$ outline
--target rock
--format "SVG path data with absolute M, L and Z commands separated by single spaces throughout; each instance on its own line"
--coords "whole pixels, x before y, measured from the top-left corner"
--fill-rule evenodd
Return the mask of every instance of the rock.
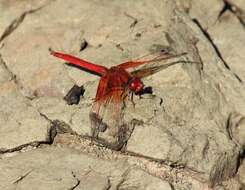
M 13 77 L 9 71 L 7 70 L 6 65 L 1 56 L 0 58 L 0 84 L 1 84 L 12 79 Z
M 227 126 L 230 138 L 237 144 L 237 146 L 245 147 L 245 120 L 244 116 L 241 115 L 237 113 L 232 113 L 229 118 L 228 125 L 229 126 Z
M 145 127 L 141 129 L 136 129 L 128 143 L 128 150 L 160 159 L 165 160 L 174 160 L 191 168 L 195 168 L 204 174 L 203 177 L 212 184 L 214 184 L 223 179 L 227 179 L 235 174 L 237 162 L 241 149 L 236 146 L 229 137 L 225 127 L 230 113 L 237 109 L 243 115 L 244 107 L 238 106 L 244 104 L 244 99 L 238 97 L 243 97 L 244 92 L 239 81 L 235 81 L 236 87 L 232 88 L 232 93 L 234 96 L 230 99 L 227 85 L 231 85 L 237 78 L 219 62 L 217 63 L 217 56 L 213 50 L 206 51 L 210 45 L 204 40 L 206 36 L 197 32 L 198 28 L 195 28 L 188 18 L 182 20 L 183 14 L 173 14 L 173 15 L 183 21 L 187 26 L 182 25 L 180 20 L 179 24 L 169 23 L 169 35 L 167 38 L 171 46 L 177 48 L 179 52 L 191 50 L 193 52 L 188 54 L 191 58 L 190 59 L 201 63 L 199 64 L 186 64 L 183 66 L 184 72 L 189 73 L 190 80 L 179 81 L 180 85 L 172 86 L 168 89 L 167 85 L 162 87 L 155 83 L 158 87 L 156 91 L 163 97 L 164 107 L 164 112 L 159 111 L 162 109 L 157 108 L 159 116 L 153 123 L 146 123 Z M 227 99 L 222 97 L 225 93 L 230 102 L 241 102 L 234 108 L 227 106 Z M 218 70 L 223 74 L 218 76 L 214 73 Z M 151 118 L 153 115 L 145 115 L 146 118 Z M 160 153 L 166 157 L 159 157 Z M 217 64 L 209 64 L 213 62 Z M 222 81 L 226 81 L 225 85 Z M 186 86 L 183 88 L 178 86 Z M 159 134 L 161 130 L 163 134 Z M 154 138 L 154 143 L 151 142 Z
M 26 98 L 22 96 L 18 89 L 18 88 L 13 80 L 0 84 L 0 106 L 1 104 L 0 110 L 1 114 L 0 115 L 0 127 L 1 125 L 0 132 L 1 136 L 0 141 L 0 148 L 1 152 L 9 151 L 20 148 L 22 146 L 27 144 L 48 142 L 50 141 L 49 137 L 49 133 L 50 123 L 44 118 L 31 106 Z
M 118 189 L 130 189 L 134 187 L 136 185 L 134 184 L 139 184 L 138 187 L 139 189 L 152 190 L 157 190 L 161 189 L 166 190 L 172 190 L 171 186 L 168 183 L 161 180 L 152 176 L 151 177 L 146 173 L 141 170 L 137 170 L 137 169 L 135 170 L 131 170 L 128 174 L 125 180 L 119 185 L 118 184 Z
M 243 185 L 244 187 L 245 185 L 245 166 L 244 162 L 243 162 L 240 167 L 238 171 L 238 176 L 239 180 Z
M 74 85 L 67 94 L 64 98 L 64 99 L 67 103 L 69 105 L 78 104 L 80 100 L 80 95 L 81 97 L 84 93 L 84 91 L 85 91 L 83 86 L 80 87 L 76 85 Z
M 89 135 L 90 133 L 90 123 L 88 115 L 91 108 L 87 106 L 85 101 L 83 99 L 80 103 L 82 104 L 76 105 L 66 105 L 68 104 L 64 100 L 60 98 L 50 97 L 40 97 L 32 101 L 32 105 L 41 113 L 46 116 L 46 117 L 52 121 L 58 120 L 59 121 L 64 122 L 68 125 L 69 125 L 72 130 L 78 134 L 85 135 Z
M 188 13 L 188 16 L 189 14 L 191 18 L 197 20 L 202 25 L 204 29 L 209 29 L 214 24 L 217 22 L 217 19 L 224 6 L 224 2 L 221 0 L 217 0 L 213 1 L 211 0 L 205 1 L 205 2 L 200 0 L 194 1 L 185 1 L 185 2 L 177 0 L 178 4 L 183 5 L 179 7 L 185 10 L 184 11 Z
M 5 172 L 1 172 L 0 177 L 0 185 L 1 189 L 11 189 L 15 188 L 20 189 L 64 189 L 62 188 L 70 189 L 74 188 L 83 190 L 92 188 L 97 190 L 108 189 L 108 188 L 113 189 L 122 189 L 126 187 L 130 189 L 134 188 L 141 189 L 157 189 L 161 188 L 166 190 L 171 189 L 169 184 L 138 169 L 128 165 L 125 159 L 116 161 L 106 161 L 94 157 L 90 157 L 75 150 L 64 148 L 52 147 L 54 148 L 42 148 L 20 154 L 14 157 L 5 159 L 0 162 L 0 168 Z
M 41 10 L 38 11 L 28 14 L 24 20 L 11 36 L 11 38 L 7 38 L 3 41 L 5 45 L 1 52 L 6 64 L 11 70 L 14 74 L 18 76 L 18 80 L 23 84 L 24 95 L 29 97 L 42 96 L 64 96 L 68 89 L 73 86 L 73 82 L 68 76 L 64 74 L 65 70 L 63 66 L 58 64 L 50 64 L 49 53 L 48 48 L 52 45 L 48 42 L 51 38 L 55 43 L 57 35 L 51 31 L 55 23 L 47 22 L 45 16 L 40 21 L 39 16 Z M 61 34 L 65 33 L 65 28 L 60 25 L 62 28 L 57 28 Z M 43 6 L 43 11 L 50 6 Z M 29 54 L 29 57 L 23 56 Z M 55 82 L 59 80 L 59 83 Z M 47 25 L 49 23 L 52 25 Z M 33 40 L 28 40 L 31 38 Z M 48 30 L 43 29 L 47 28 Z
M 243 119 L 245 114 L 244 70 L 242 66 L 244 59 L 244 32 L 242 17 L 244 8 L 239 1 L 183 1 L 157 1 L 153 3 L 149 1 L 112 1 L 94 1 L 76 0 L 68 2 L 62 0 L 58 1 L 41 1 L 37 3 L 29 1 L 1 1 L 0 10 L 2 14 L 0 28 L 0 106 L 0 149 L 2 153 L 0 165 L 4 169 L 0 176 L 2 188 L 38 189 L 44 188 L 51 183 L 52 189 L 62 188 L 69 189 L 91 189 L 91 185 L 97 189 L 126 189 L 157 189 L 161 188 L 170 189 L 201 189 L 200 183 L 209 188 L 225 187 L 225 180 L 230 188 L 239 181 L 230 179 L 235 175 L 242 179 L 242 171 L 239 160 L 244 149 Z M 154 94 L 144 94 L 141 99 L 135 98 L 135 108 L 129 101 L 125 110 L 125 123 L 138 122 L 124 147 L 124 152 L 117 152 L 127 158 L 135 156 L 135 164 L 151 174 L 160 177 L 160 180 L 119 160 L 119 167 L 115 160 L 103 161 L 75 151 L 71 148 L 60 149 L 51 144 L 46 149 L 36 145 L 51 143 L 56 134 L 51 134 L 54 126 L 66 129 L 60 131 L 80 138 L 90 134 L 89 112 L 95 96 L 99 77 L 67 65 L 49 54 L 49 48 L 71 54 L 94 63 L 110 67 L 129 60 L 144 60 L 155 55 L 156 51 L 162 50 L 186 54 L 176 59 L 182 62 L 143 79 L 145 86 L 151 86 Z M 84 86 L 85 92 L 78 105 L 67 105 L 63 99 L 73 85 Z M 168 165 L 167 171 L 152 169 L 151 162 Z M 80 150 L 88 154 L 94 151 L 89 144 Z M 190 172 L 191 180 L 183 180 L 181 174 Z M 87 47 L 81 51 L 81 45 L 85 40 Z M 232 4 L 233 9 L 224 9 L 228 3 Z M 13 158 L 5 158 L 6 152 L 15 152 L 9 155 Z M 63 138 L 60 143 L 70 144 L 67 139 Z M 30 151 L 21 154 L 17 150 L 27 151 L 23 147 Z M 43 185 L 35 186 L 39 180 Z M 138 157 L 147 159 L 140 162 Z M 153 65 L 163 64 L 168 62 L 160 62 Z M 165 179 L 173 186 L 166 184 Z M 173 174 L 166 176 L 164 172 Z
M 168 157 L 168 154 L 170 150 L 171 143 L 166 133 L 162 133 L 161 128 L 160 128 L 156 126 L 143 126 L 145 127 L 138 126 L 134 131 L 128 143 L 127 148 L 129 150 L 134 152 L 141 153 L 141 154 L 155 158 L 164 158 Z M 140 140 L 140 144 L 138 144 L 139 142 Z
M 226 11 L 220 18 L 218 22 L 212 27 L 208 30 L 208 31 L 212 37 L 212 39 L 215 44 L 219 50 L 223 58 L 232 72 L 239 78 L 237 79 L 244 81 L 245 79 L 243 64 L 243 60 L 245 60 L 245 56 L 242 52 L 241 50 L 243 47 L 244 42 L 245 44 L 245 35 L 244 26 L 240 23 L 238 19 L 232 12 L 228 11 Z
M 47 0 L 43 0 L 36 2 L 30 1 L 32 0 L 22 1 L 8 1 L 4 0 L 0 2 L 0 10 L 2 18 L 1 21 L 2 21 L 0 24 L 0 34 L 1 34 L 0 38 L 0 42 L 2 41 L 4 36 L 3 35 L 5 32 L 5 38 L 13 31 L 11 30 L 5 30 L 10 28 L 12 27 L 8 27 L 12 24 L 13 27 L 11 28 L 15 28 L 15 26 L 22 22 L 24 18 L 20 18 L 24 16 L 22 15 L 29 11 L 34 10 L 39 10 L 37 9 L 43 6 L 48 2 Z
M 244 14 L 245 7 L 244 2 L 241 0 L 227 0 L 227 2 L 233 6 L 236 6 L 234 7 L 233 7 L 233 11 L 236 12 L 236 11 L 239 12 L 241 11 L 241 14 L 243 12 Z M 241 10 L 236 10 L 239 9 Z

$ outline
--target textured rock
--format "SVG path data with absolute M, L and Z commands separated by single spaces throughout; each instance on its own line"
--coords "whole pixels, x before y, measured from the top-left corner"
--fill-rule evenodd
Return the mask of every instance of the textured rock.
M 245 164 L 243 163 L 242 163 L 239 169 L 238 173 L 238 177 L 240 181 L 243 185 L 244 187 L 245 185 Z
M 153 125 L 146 125 L 147 130 L 141 129 L 135 130 L 128 144 L 128 150 L 136 151 L 138 153 L 154 157 L 161 153 L 166 157 L 156 157 L 159 159 L 169 159 L 185 164 L 189 167 L 205 173 L 206 179 L 214 183 L 222 179 L 226 179 L 230 176 L 234 175 L 240 150 L 229 136 L 226 129 L 227 121 L 230 113 L 238 109 L 242 116 L 244 113 L 244 90 L 242 86 L 233 74 L 219 61 L 216 53 L 205 40 L 205 36 L 200 33 L 193 23 L 184 18 L 183 21 L 185 25 L 180 21 L 176 23 L 170 23 L 169 30 L 169 42 L 171 46 L 177 48 L 177 51 L 183 52 L 189 52 L 190 59 L 201 63 L 199 64 L 185 64 L 183 67 L 184 71 L 188 74 L 191 80 L 186 81 L 178 81 L 176 86 L 161 86 L 155 81 L 153 76 L 152 84 L 157 86 L 156 90 L 163 98 L 165 112 L 157 112 L 162 116 L 158 116 Z M 183 18 L 183 14 L 177 13 L 175 16 L 179 19 Z M 241 102 L 234 107 L 235 102 Z M 159 130 L 166 135 L 160 135 Z M 163 136 L 169 137 L 163 141 Z M 154 147 L 152 142 L 151 138 L 154 139 Z M 152 114 L 145 117 L 151 118 Z M 219 71 L 220 75 L 214 74 Z M 183 85 L 184 88 L 178 87 Z M 147 139 L 146 137 L 152 135 Z M 158 138 L 153 137 L 158 136 Z
M 239 146 L 243 147 L 244 149 L 245 145 L 245 120 L 244 116 L 240 115 L 236 113 L 232 113 L 229 118 L 228 125 L 228 130 L 230 138 Z
M 2 58 L 1 56 L 0 59 L 0 84 L 5 83 L 3 82 L 9 81 L 11 80 L 13 76 L 11 74 L 8 70 L 8 68 L 7 68 L 5 63 L 3 59 Z
M 237 10 L 238 8 L 242 10 L 244 14 L 245 9 L 245 5 L 243 1 L 241 0 L 227 0 L 227 2 L 236 7 L 232 8 L 235 10 L 233 11 L 239 11 Z
M 133 170 L 129 172 L 127 177 L 126 177 L 125 181 L 121 181 L 123 182 L 118 186 L 118 189 L 130 189 L 134 187 L 136 185 L 134 184 L 139 184 L 138 187 L 139 189 L 152 190 L 157 190 L 161 189 L 168 190 L 172 190 L 171 186 L 167 183 L 157 178 L 151 177 L 147 174 L 141 170 Z
M 34 188 L 38 190 L 45 189 L 81 189 L 79 190 L 92 189 L 100 190 L 107 189 L 124 189 L 125 186 L 130 189 L 134 188 L 141 189 L 158 189 L 160 188 L 170 190 L 171 188 L 169 184 L 142 171 L 132 167 L 127 164 L 125 159 L 117 161 L 105 161 L 82 154 L 77 151 L 57 147 L 55 148 L 41 148 L 37 150 L 22 153 L 14 157 L 5 159 L 0 162 L 1 173 L 0 176 L 0 185 L 1 189 L 32 189 Z
M 0 132 L 1 136 L 0 141 L 0 151 L 10 151 L 11 149 L 15 149 L 24 145 L 28 144 L 46 142 L 50 142 L 49 136 L 49 132 L 50 124 L 47 120 L 40 116 L 39 112 L 36 111 L 29 103 L 27 99 L 22 96 L 13 80 L 4 83 L 0 85 L 0 105 L 1 103 L 0 110 L 1 114 L 0 115 Z
M 160 128 L 156 126 L 148 126 L 142 127 L 140 126 L 135 129 L 133 134 L 128 143 L 127 149 L 131 151 L 137 152 L 142 154 L 156 158 L 164 158 L 168 157 L 168 154 L 170 150 L 171 144 L 167 134 L 166 133 L 162 133 L 161 128 Z M 140 140 L 140 144 L 138 144 L 139 142 Z
M 52 97 L 42 97 L 34 100 L 32 102 L 33 107 L 35 107 L 39 112 L 43 114 L 49 119 L 53 121 L 57 120 L 65 123 L 70 126 L 73 131 L 79 134 L 85 135 L 89 135 L 90 133 L 90 123 L 88 115 L 90 109 L 84 100 L 81 100 L 81 104 L 77 105 L 67 105 L 67 104 L 63 99 Z
M 189 14 L 192 19 L 195 19 L 199 21 L 205 30 L 206 29 L 207 29 L 217 22 L 217 19 L 224 6 L 224 2 L 221 0 L 209 0 L 205 1 L 199 0 L 190 0 L 186 1 L 176 0 L 178 6 L 179 4 L 179 8 L 182 9 Z
M 208 31 L 212 37 L 213 41 L 216 45 L 217 47 L 220 51 L 223 58 L 227 63 L 231 70 L 233 72 L 241 79 L 239 80 L 245 81 L 245 72 L 243 62 L 242 60 L 245 60 L 245 56 L 242 50 L 243 49 L 243 45 L 245 42 L 245 35 L 244 26 L 240 23 L 238 19 L 232 12 L 228 11 L 226 11 L 220 18 L 218 22 L 211 28 Z
M 22 15 L 26 12 L 33 10 L 35 10 L 43 6 L 44 6 L 47 1 L 48 0 L 35 1 L 35 2 L 30 0 L 22 1 L 16 1 L 12 0 L 10 1 L 6 0 L 2 0 L 0 3 L 1 20 L 0 27 L 0 34 L 2 35 L 11 24 L 12 23 L 14 23 L 18 25 L 19 22 L 17 22 L 21 20 L 24 19 L 19 17 L 25 17 Z M 1 41 L 3 36 L 1 36 Z M 8 31 L 12 32 L 11 30 Z M 12 25 L 15 26 L 17 25 Z
M 23 88 L 25 96 L 31 97 L 36 96 L 63 96 L 73 83 L 71 79 L 66 75 L 63 66 L 56 64 L 50 64 L 50 59 L 46 56 L 49 54 L 48 49 L 52 44 L 49 42 L 56 42 L 56 40 L 58 44 L 60 38 L 56 38 L 60 35 L 65 35 L 65 32 L 68 32 L 62 24 L 54 23 L 47 22 L 47 17 L 41 17 L 41 20 L 39 16 L 41 10 L 28 15 L 14 32 L 12 33 L 11 38 L 6 38 L 4 41 L 5 46 L 2 50 L 2 56 L 6 63 L 13 73 L 17 75 L 20 82 L 24 84 Z M 56 25 L 60 25 L 56 28 L 58 32 L 57 34 L 51 29 Z M 42 9 L 46 10 L 46 5 Z M 59 83 L 55 82 L 59 80 Z
M 242 187 L 244 172 L 240 160 L 244 151 L 245 92 L 243 82 L 245 78 L 243 65 L 244 61 L 244 29 L 242 17 L 244 8 L 240 1 L 223 0 L 207 1 L 168 1 L 160 0 L 153 3 L 149 1 L 96 1 L 76 0 L 68 2 L 63 0 L 34 2 L 28 1 L 0 1 L 0 17 L 0 55 L 0 151 L 5 152 L 12 152 L 28 146 L 38 148 L 25 153 L 7 154 L 1 155 L 0 167 L 4 172 L 0 173 L 1 189 L 93 189 L 183 189 L 203 189 L 208 187 L 228 189 L 233 186 L 236 190 Z M 170 67 L 144 79 L 144 85 L 153 87 L 153 95 L 145 94 L 141 99 L 135 98 L 135 108 L 129 101 L 125 110 L 125 121 L 130 122 L 133 118 L 143 124 L 135 127 L 124 149 L 125 153 L 117 152 L 125 157 L 133 156 L 148 159 L 148 162 L 135 159 L 133 163 L 155 176 L 161 177 L 159 179 L 133 167 L 121 160 L 117 162 L 113 160 L 107 161 L 91 157 L 70 149 L 48 148 L 44 149 L 37 145 L 41 143 L 50 143 L 55 135 L 50 133 L 50 125 L 63 124 L 75 138 L 90 134 L 90 123 L 88 115 L 96 90 L 99 78 L 76 68 L 65 65 L 61 61 L 50 56 L 48 48 L 69 53 L 108 67 L 133 59 L 147 59 L 148 55 L 163 49 L 178 53 L 187 52 L 185 56 L 177 58 L 187 62 Z M 83 85 L 86 92 L 78 105 L 67 105 L 63 98 L 74 84 Z M 155 169 L 150 162 L 157 164 L 168 164 L 169 170 L 163 171 L 161 167 Z M 79 150 L 93 154 L 92 142 Z M 64 138 L 55 145 L 74 143 L 72 138 Z M 188 170 L 193 179 L 186 181 Z M 85 40 L 88 44 L 86 48 L 80 51 Z M 227 2 L 233 5 L 227 8 Z M 165 177 L 172 186 L 165 182 Z M 39 182 L 43 185 L 36 186 Z M 170 172 L 176 172 L 176 176 Z M 200 182 L 204 187 L 200 188 Z M 237 176 L 231 179 L 238 172 Z M 99 158 L 99 153 L 95 152 Z

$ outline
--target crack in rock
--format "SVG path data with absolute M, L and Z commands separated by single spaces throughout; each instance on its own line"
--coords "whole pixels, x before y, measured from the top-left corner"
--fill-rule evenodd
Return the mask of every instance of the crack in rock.
M 33 97 L 29 97 L 25 95 L 24 96 L 23 90 L 24 88 L 22 84 L 15 73 L 13 73 L 4 60 L 1 54 L 0 55 L 0 64 L 2 64 L 2 65 L 7 72 L 10 76 L 10 81 L 12 80 L 15 84 L 17 87 L 17 88 L 22 96 L 28 99 L 29 100 L 33 100 Z
M 217 46 L 212 39 L 212 38 L 208 32 L 203 28 L 199 21 L 195 18 L 191 20 L 198 26 L 198 27 L 202 32 L 204 35 L 208 40 L 214 49 L 216 53 L 224 65 L 226 69 L 232 72 L 232 73 L 235 77 L 240 83 L 244 83 L 243 82 L 239 76 L 231 70 L 231 69 L 228 64 L 224 59 L 220 51 Z
M 13 184 L 17 184 L 30 174 L 32 171 L 33 170 L 26 172 L 25 174 L 19 177 L 19 179 L 17 179 L 17 180 L 13 182 Z
M 2 64 L 3 68 L 7 71 L 10 76 L 10 80 L 14 80 L 14 81 L 17 85 L 16 76 L 8 67 L 1 54 L 0 55 L 0 64 Z
M 123 174 L 121 176 L 122 179 L 120 180 L 116 186 L 116 190 L 119 190 L 123 183 L 125 182 L 128 175 L 130 171 L 130 169 L 129 167 L 126 171 L 125 169 L 125 173 L 124 171 Z
M 16 85 L 18 90 L 21 92 L 24 88 L 17 76 L 17 75 L 13 73 L 9 67 L 8 67 L 1 54 L 0 55 L 0 64 L 2 64 L 4 68 L 8 73 L 10 76 L 10 81 L 12 80 Z M 31 98 L 26 96 L 22 93 L 21 93 L 24 97 L 30 100 Z
M 179 180 L 182 180 L 188 182 L 193 180 L 201 184 L 205 184 L 208 182 L 201 176 L 202 172 L 198 172 L 191 168 L 186 167 L 170 161 L 164 160 L 156 159 L 135 153 L 127 151 L 116 151 L 109 149 L 105 147 L 98 146 L 95 142 L 86 138 L 83 138 L 77 135 L 65 134 L 61 134 L 56 137 L 55 142 L 56 145 L 61 146 L 73 148 L 80 151 L 94 155 L 102 159 L 113 159 L 126 158 L 134 162 L 134 165 L 136 165 L 148 173 L 149 173 L 162 179 L 174 184 Z
M 73 177 L 75 178 L 77 182 L 76 183 L 73 187 L 72 187 L 67 190 L 73 190 L 77 188 L 80 184 L 81 180 L 80 182 L 80 178 L 79 180 L 76 175 L 73 171 L 71 172 Z
M 4 31 L 0 38 L 0 43 L 13 32 L 15 31 L 24 20 L 27 15 L 30 14 L 34 13 L 38 11 L 44 7 L 45 6 L 47 5 L 42 5 L 44 6 L 38 7 L 39 8 L 29 10 L 24 12 L 17 18 L 13 20 L 10 24 Z
M 67 133 L 75 135 L 77 135 L 77 133 L 73 131 L 69 124 L 66 123 L 66 122 L 58 120 L 51 120 L 48 116 L 43 113 L 42 113 L 38 110 L 37 110 L 39 113 L 41 117 L 42 117 L 50 123 L 51 125 L 49 133 L 49 142 L 48 144 L 52 145 L 57 134 L 62 134 Z
M 245 28 L 245 15 L 244 11 L 237 6 L 230 0 L 223 0 L 224 4 L 224 6 L 222 10 L 221 9 L 219 16 L 218 14 L 218 19 L 228 10 L 235 15 L 243 27 Z
M 111 187 L 112 186 L 111 183 L 110 179 L 108 178 L 107 184 L 108 182 L 108 188 L 107 186 L 105 190 L 109 190 Z
M 29 146 L 33 147 L 34 148 L 38 147 L 39 146 L 41 145 L 39 144 L 49 144 L 48 142 L 44 141 L 34 141 L 29 143 L 23 144 L 14 148 L 8 149 L 0 148 L 0 154 L 10 153 L 18 151 L 22 151 L 21 150 L 28 147 Z
M 68 131 L 69 131 L 69 127 L 68 129 L 64 127 L 64 122 L 61 122 L 57 120 L 53 121 L 51 120 L 45 115 L 39 112 L 40 116 L 44 118 L 46 120 L 51 124 L 51 127 L 47 130 L 49 130 L 48 132 L 49 134 L 46 140 L 44 141 L 34 141 L 29 143 L 23 144 L 19 146 L 9 149 L 0 149 L 0 154 L 10 153 L 23 150 L 25 148 L 29 147 L 37 148 L 41 145 L 50 145 L 52 144 L 57 133 L 64 133 Z
M 134 28 L 139 21 L 138 19 L 132 16 L 126 12 L 123 12 L 125 13 L 123 14 L 134 21 L 130 24 L 130 28 Z

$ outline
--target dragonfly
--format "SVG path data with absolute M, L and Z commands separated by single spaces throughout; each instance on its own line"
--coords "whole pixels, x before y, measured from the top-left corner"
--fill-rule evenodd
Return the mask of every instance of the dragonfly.
M 154 65 L 150 63 L 155 63 L 168 60 L 174 58 L 180 57 L 185 55 L 188 53 L 172 54 L 166 51 L 160 53 L 156 56 L 150 59 L 144 60 L 136 60 L 124 62 L 118 65 L 108 68 L 102 65 L 92 63 L 86 60 L 81 59 L 72 55 L 67 54 L 60 52 L 54 51 L 50 49 L 50 54 L 67 62 L 72 65 L 80 68 L 86 71 L 100 76 L 100 78 L 95 98 L 93 102 L 91 110 L 89 114 L 90 119 L 91 123 L 91 135 L 93 139 L 100 139 L 99 134 L 105 132 L 109 128 L 114 130 L 110 135 L 116 138 L 116 142 L 109 140 L 109 144 L 117 143 L 116 148 L 112 149 L 117 149 L 121 148 L 126 141 L 125 133 L 125 124 L 123 120 L 124 113 L 123 111 L 126 105 L 127 100 L 131 101 L 134 106 L 133 95 L 142 95 L 145 89 L 145 85 L 142 81 L 142 78 L 149 76 L 161 70 L 173 65 L 183 62 L 184 61 L 175 61 L 165 64 Z M 109 116 L 109 120 L 105 121 L 104 116 L 106 111 Z M 144 68 L 135 69 L 141 66 L 146 66 L 144 65 L 148 65 L 148 67 L 142 67 Z

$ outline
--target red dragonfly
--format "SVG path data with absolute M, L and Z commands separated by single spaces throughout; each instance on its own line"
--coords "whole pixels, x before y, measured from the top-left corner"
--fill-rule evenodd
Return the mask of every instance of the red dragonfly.
M 97 90 L 96 96 L 90 113 L 91 127 L 92 137 L 98 138 L 99 132 L 103 132 L 109 127 L 124 126 L 123 121 L 123 114 L 122 110 L 125 105 L 125 100 L 130 96 L 133 103 L 133 94 L 138 95 L 142 93 L 144 89 L 144 85 L 141 78 L 151 75 L 163 69 L 175 64 L 179 63 L 184 61 L 177 61 L 166 64 L 162 64 L 157 66 L 150 65 L 151 67 L 142 68 L 131 72 L 127 70 L 138 67 L 142 65 L 160 61 L 167 60 L 173 58 L 179 57 L 186 54 L 186 53 L 177 54 L 175 55 L 164 52 L 152 59 L 146 60 L 128 61 L 112 67 L 108 68 L 104 66 L 92 63 L 82 59 L 66 54 L 50 50 L 51 55 L 55 56 L 68 62 L 72 65 L 80 67 L 80 68 L 98 75 L 101 76 Z M 103 116 L 105 111 L 109 106 L 111 113 L 109 113 L 110 117 L 108 122 L 104 122 Z M 113 134 L 118 134 L 120 129 Z M 110 125 L 107 123 L 113 123 Z M 116 137 L 119 138 L 120 135 Z

